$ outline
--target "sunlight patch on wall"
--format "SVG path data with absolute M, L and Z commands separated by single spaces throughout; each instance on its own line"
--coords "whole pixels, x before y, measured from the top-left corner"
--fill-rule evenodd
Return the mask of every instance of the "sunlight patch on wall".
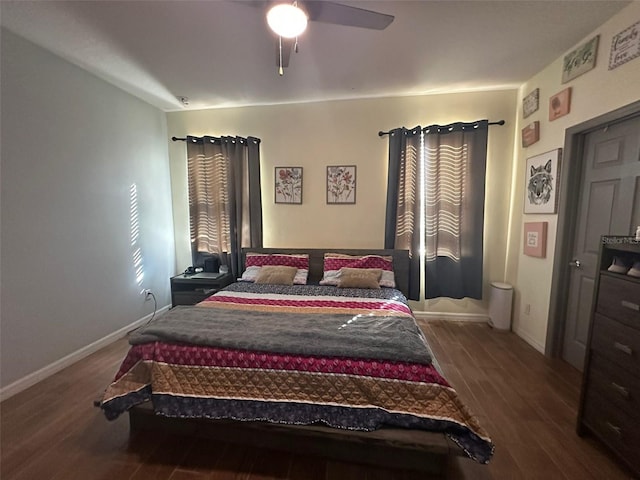
M 142 286 L 144 278 L 144 266 L 141 248 L 139 245 L 140 229 L 139 218 L 138 201 L 137 186 L 134 182 L 130 188 L 130 224 L 131 242 L 133 262 L 136 282 L 138 286 Z

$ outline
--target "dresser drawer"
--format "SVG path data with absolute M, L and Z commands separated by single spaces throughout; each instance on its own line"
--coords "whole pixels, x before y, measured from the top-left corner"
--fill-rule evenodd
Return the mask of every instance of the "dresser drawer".
M 624 369 L 629 371 L 637 376 L 640 376 L 640 331 L 622 324 L 596 313 L 594 316 L 591 347 L 594 351 L 600 354 Z
M 615 319 L 632 327 L 640 329 L 640 282 L 634 279 L 619 278 L 605 274 L 601 274 L 596 311 L 602 314 Z
M 636 418 L 636 424 L 640 426 L 640 377 L 637 377 L 601 356 L 597 354 L 592 354 L 590 362 L 589 373 L 588 394 L 594 392 L 613 405 L 631 416 Z
M 588 392 L 586 397 L 582 422 L 624 460 L 636 473 L 640 472 L 640 435 L 640 428 L 636 419 L 629 416 L 594 392 Z
M 194 305 L 202 301 L 207 298 L 211 295 L 217 291 L 214 289 L 209 289 L 205 290 L 201 289 L 200 290 L 188 291 L 180 292 L 182 291 L 173 292 L 172 296 L 173 300 L 173 306 L 180 305 Z

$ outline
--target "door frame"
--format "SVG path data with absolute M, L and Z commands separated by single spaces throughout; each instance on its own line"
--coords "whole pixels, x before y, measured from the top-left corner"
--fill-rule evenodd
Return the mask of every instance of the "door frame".
M 636 116 L 640 115 L 640 100 L 568 128 L 565 132 L 565 139 L 561 165 L 560 182 L 560 197 L 558 206 L 557 229 L 553 267 L 549 312 L 545 348 L 545 355 L 549 357 L 558 357 L 562 355 L 565 321 L 567 310 L 567 300 L 569 295 L 570 273 L 567 267 L 572 255 L 574 237 L 573 233 L 576 227 L 578 206 L 581 191 L 582 173 L 582 159 L 584 152 L 584 143 L 586 135 L 591 132 L 612 123 L 617 123 Z

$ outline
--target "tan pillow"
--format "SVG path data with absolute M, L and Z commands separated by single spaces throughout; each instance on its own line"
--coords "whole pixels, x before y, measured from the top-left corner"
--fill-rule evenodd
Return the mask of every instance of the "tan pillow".
M 338 277 L 338 288 L 360 288 L 379 289 L 380 287 L 379 282 L 382 275 L 382 269 L 366 268 L 354 268 L 344 267 L 340 269 Z
M 270 284 L 293 285 L 293 281 L 297 272 L 297 268 L 290 266 L 262 266 L 257 274 L 255 281 L 256 284 Z

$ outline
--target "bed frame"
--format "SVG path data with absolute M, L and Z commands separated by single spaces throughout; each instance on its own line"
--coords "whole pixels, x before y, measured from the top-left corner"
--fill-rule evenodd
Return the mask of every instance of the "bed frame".
M 282 450 L 298 454 L 313 455 L 345 461 L 378 466 L 422 471 L 436 477 L 445 476 L 449 455 L 459 455 L 460 451 L 444 434 L 408 429 L 384 428 L 370 432 L 344 430 L 318 426 L 300 426 L 273 424 L 265 422 L 245 422 L 229 420 L 188 419 L 156 416 L 148 403 L 131 408 L 129 412 L 131 433 L 140 430 L 160 430 L 203 438 L 211 438 L 255 447 Z M 247 252 L 268 253 L 304 253 L 310 256 L 309 283 L 317 283 L 322 277 L 324 252 L 328 252 L 355 255 L 373 254 L 393 256 L 397 288 L 406 295 L 408 291 L 409 265 L 408 251 L 402 250 L 326 249 L 243 248 L 242 264 Z

